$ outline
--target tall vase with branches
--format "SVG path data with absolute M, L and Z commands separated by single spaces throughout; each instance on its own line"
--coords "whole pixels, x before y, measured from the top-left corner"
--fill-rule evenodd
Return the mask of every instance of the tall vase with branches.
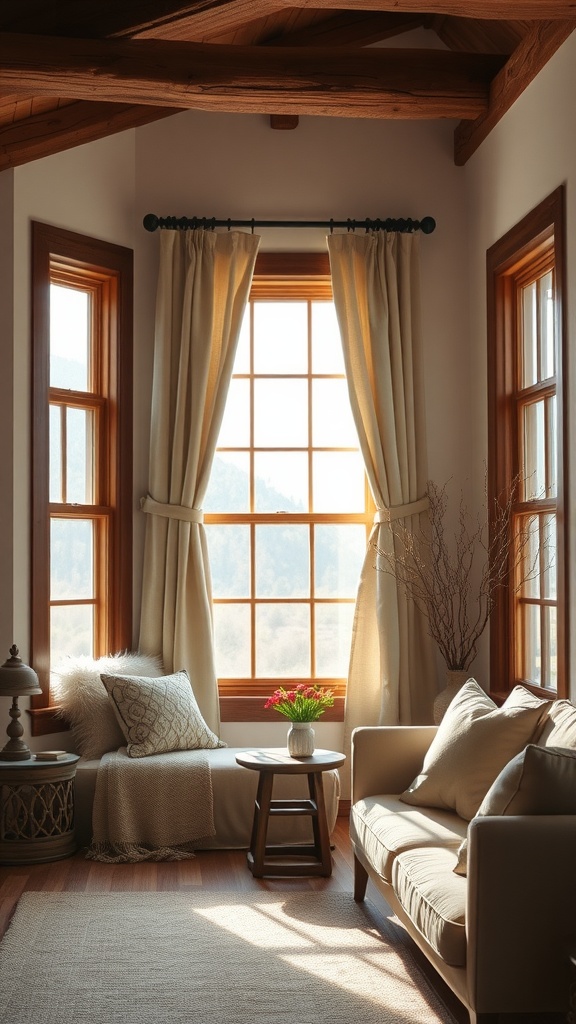
M 533 537 L 527 532 L 512 538 L 512 508 L 518 480 L 508 490 L 476 514 L 471 513 L 461 494 L 454 527 L 448 525 L 448 484 L 441 486 L 429 480 L 427 487 L 429 506 L 423 525 L 415 532 L 409 529 L 401 519 L 390 524 L 393 543 L 386 549 L 377 546 L 377 568 L 392 575 L 427 618 L 430 634 L 435 641 L 449 673 L 460 673 L 460 684 L 477 655 L 479 641 L 487 625 L 500 588 L 511 584 L 516 590 L 539 572 L 539 552 L 533 550 Z M 439 721 L 445 701 L 438 699 L 434 717 Z

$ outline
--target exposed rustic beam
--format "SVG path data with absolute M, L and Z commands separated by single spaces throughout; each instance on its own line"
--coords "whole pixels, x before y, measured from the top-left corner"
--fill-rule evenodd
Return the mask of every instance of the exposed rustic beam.
M 553 21 L 536 24 L 523 39 L 500 72 L 496 75 L 491 86 L 489 107 L 486 112 L 473 122 L 465 121 L 457 126 L 455 133 L 455 164 L 462 166 L 486 138 L 493 128 L 509 109 L 576 27 L 573 21 Z
M 400 118 L 476 118 L 487 109 L 489 82 L 502 64 L 502 57 L 419 50 L 329 48 L 324 49 L 221 46 L 158 41 L 82 40 L 0 34 L 0 91 L 59 96 L 67 98 L 244 113 L 267 113 Z
M 298 46 L 338 46 L 367 45 L 387 39 L 422 26 L 426 17 L 422 15 L 381 13 L 350 10 L 313 23 L 303 28 L 281 33 L 276 37 L 265 38 L 260 40 L 261 45 Z
M 139 127 L 175 113 L 173 108 L 166 109 L 147 106 L 117 105 L 99 102 L 76 102 L 45 113 L 34 115 L 2 127 L 0 134 L 0 171 L 57 153 L 85 143 L 89 143 L 127 129 Z
M 132 17 L 137 23 L 137 27 L 129 26 L 119 34 L 141 39 L 152 38 L 171 40 L 180 40 L 207 39 L 224 35 L 244 26 L 248 22 L 265 18 L 266 16 L 284 8 L 285 4 L 278 0 L 198 0 L 194 3 L 178 4 L 167 4 L 180 8 L 169 15 L 159 16 L 158 11 L 152 13 L 147 24 L 143 24 L 142 13 L 142 4 L 136 0 Z M 154 9 L 155 5 L 153 2 L 150 6 Z M 123 12 L 124 19 L 127 13 Z
M 10 11 L 0 11 L 0 31 L 28 32 L 32 24 L 37 34 L 57 36 L 99 38 L 109 36 L 155 37 L 169 39 L 200 39 L 232 32 L 252 20 L 263 18 L 284 6 L 281 0 L 181 0 L 102 0 L 98 4 L 73 2 L 54 4 L 31 5 L 30 0 L 24 0 L 15 8 L 12 4 Z
M 423 7 L 428 14 L 439 14 L 481 19 L 544 20 L 568 19 L 576 17 L 576 0 L 425 0 L 360 0 L 359 4 L 354 6 L 365 10 L 422 13 Z M 350 9 L 350 0 L 313 0 L 314 9 Z M 312 6 L 311 0 L 290 0 L 290 6 L 296 8 L 304 8 Z

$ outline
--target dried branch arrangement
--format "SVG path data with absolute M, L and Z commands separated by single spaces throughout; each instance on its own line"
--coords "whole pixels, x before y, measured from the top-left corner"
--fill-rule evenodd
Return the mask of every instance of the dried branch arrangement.
M 427 487 L 429 506 L 427 517 L 422 516 L 425 525 L 415 534 L 406 527 L 403 520 L 392 521 L 390 528 L 394 541 L 393 550 L 386 551 L 375 545 L 378 557 L 376 568 L 392 575 L 428 618 L 430 634 L 437 644 L 447 668 L 451 670 L 467 670 L 476 656 L 478 642 L 488 622 L 499 588 L 511 582 L 516 590 L 539 573 L 539 551 L 534 551 L 529 534 L 523 534 L 513 543 L 511 533 L 512 506 L 517 480 L 508 491 L 493 502 L 489 529 L 488 502 L 476 516 L 469 511 L 461 494 L 456 528 L 452 534 L 447 528 L 448 493 L 447 484 L 441 487 L 429 480 Z

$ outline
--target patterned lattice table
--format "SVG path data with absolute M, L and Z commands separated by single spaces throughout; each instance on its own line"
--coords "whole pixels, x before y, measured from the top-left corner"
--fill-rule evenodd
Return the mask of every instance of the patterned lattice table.
M 74 781 L 78 756 L 70 753 L 65 759 L 53 762 L 37 761 L 33 759 L 12 762 L 0 761 L 0 864 L 38 863 L 56 860 L 71 855 L 76 849 L 74 830 Z

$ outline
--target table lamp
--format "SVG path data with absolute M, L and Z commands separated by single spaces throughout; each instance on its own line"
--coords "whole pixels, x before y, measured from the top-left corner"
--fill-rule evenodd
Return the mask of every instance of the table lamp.
M 10 656 L 0 668 L 0 696 L 9 696 L 13 698 L 9 714 L 12 720 L 6 730 L 9 737 L 9 741 L 0 752 L 0 759 L 5 761 L 26 760 L 31 757 L 31 751 L 22 738 L 24 730 L 19 720 L 21 714 L 18 704 L 18 697 L 38 694 L 42 692 L 36 672 L 18 657 L 19 652 L 17 646 L 13 645 L 10 649 Z

